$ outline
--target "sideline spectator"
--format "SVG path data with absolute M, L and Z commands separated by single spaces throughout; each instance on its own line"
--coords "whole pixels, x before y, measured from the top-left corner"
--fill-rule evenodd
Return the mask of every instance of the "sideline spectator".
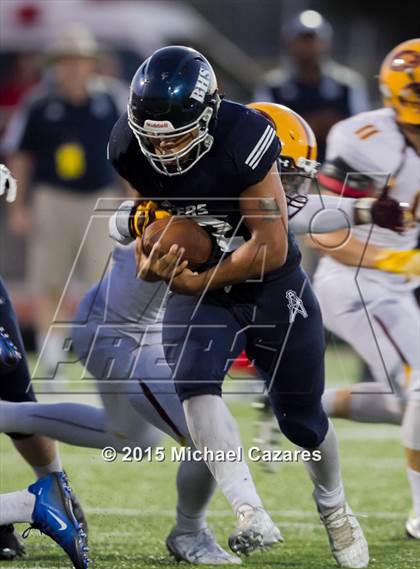
M 312 10 L 306 10 L 292 18 L 283 28 L 283 35 L 289 55 L 281 65 L 267 74 L 264 82 L 256 91 L 255 100 L 276 102 L 290 107 L 305 118 L 314 131 L 318 144 L 318 159 L 322 162 L 325 155 L 325 142 L 329 129 L 338 121 L 369 109 L 369 103 L 364 80 L 357 72 L 334 61 L 330 56 L 331 41 L 333 32 L 332 27 L 321 14 Z
M 11 229 L 16 235 L 30 235 L 29 252 L 29 279 L 36 295 L 35 313 L 39 347 L 48 330 L 62 292 L 98 198 L 116 195 L 116 180 L 107 159 L 107 144 L 110 132 L 123 109 L 121 102 L 126 100 L 126 94 L 118 81 L 98 76 L 95 72 L 98 55 L 98 45 L 88 29 L 78 24 L 73 24 L 64 30 L 51 46 L 48 53 L 50 65 L 47 78 L 29 96 L 22 107 L 11 120 L 4 139 L 3 150 L 10 156 L 9 165 L 19 184 L 18 199 L 11 209 L 9 221 Z M 101 232 L 94 236 L 91 231 L 80 253 L 81 276 L 84 285 L 89 286 L 101 277 L 111 250 L 111 245 Z M 47 376 L 53 375 L 61 349 L 62 338 L 54 336 L 50 338 L 43 355 Z

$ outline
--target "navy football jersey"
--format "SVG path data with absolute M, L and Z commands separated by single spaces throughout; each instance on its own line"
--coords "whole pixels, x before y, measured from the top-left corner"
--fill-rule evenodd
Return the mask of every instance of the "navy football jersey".
M 174 214 L 191 216 L 197 222 L 206 228 L 223 252 L 231 252 L 251 236 L 241 217 L 239 199 L 241 193 L 251 186 L 263 180 L 279 156 L 281 145 L 270 122 L 260 114 L 242 105 L 224 99 L 220 106 L 214 131 L 214 141 L 210 150 L 200 159 L 196 165 L 184 174 L 173 176 L 166 176 L 157 172 L 142 153 L 137 141 L 128 125 L 126 113 L 119 119 L 112 131 L 109 144 L 109 158 L 116 170 L 135 189 L 144 197 L 153 199 L 159 202 L 160 206 Z M 300 257 L 298 249 L 293 237 L 289 235 L 289 251 L 286 263 L 283 267 L 298 264 Z

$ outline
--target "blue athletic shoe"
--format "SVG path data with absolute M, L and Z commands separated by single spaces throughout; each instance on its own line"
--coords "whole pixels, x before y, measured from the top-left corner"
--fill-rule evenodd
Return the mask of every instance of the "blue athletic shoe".
M 31 527 L 39 530 L 53 539 L 68 555 L 76 569 L 87 569 L 89 564 L 87 542 L 86 535 L 74 515 L 71 503 L 72 492 L 68 484 L 66 476 L 61 472 L 49 474 L 28 487 L 28 491 L 34 494 L 36 498 Z

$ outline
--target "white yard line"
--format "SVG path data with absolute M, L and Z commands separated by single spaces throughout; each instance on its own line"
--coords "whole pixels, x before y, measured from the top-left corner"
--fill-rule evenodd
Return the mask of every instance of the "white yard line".
M 83 509 L 89 514 L 94 514 L 108 516 L 115 515 L 133 517 L 137 516 L 141 517 L 153 515 L 159 515 L 165 517 L 173 517 L 175 514 L 174 510 L 164 510 L 157 508 L 138 509 L 105 507 L 106 508 L 91 508 L 87 507 Z M 270 515 L 277 517 L 301 519 L 316 518 L 317 516 L 314 511 L 284 510 L 274 511 L 270 510 Z M 406 518 L 406 513 L 402 512 L 376 512 L 372 513 L 360 512 L 355 512 L 355 515 L 364 518 L 398 520 L 402 520 Z M 222 518 L 227 517 L 231 517 L 234 515 L 228 510 L 209 511 L 209 517 Z

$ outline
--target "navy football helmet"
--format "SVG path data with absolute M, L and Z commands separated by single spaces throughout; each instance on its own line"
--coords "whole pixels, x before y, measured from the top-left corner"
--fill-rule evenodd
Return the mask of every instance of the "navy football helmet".
M 194 49 L 181 46 L 169 46 L 158 50 L 142 64 L 135 74 L 132 81 L 128 106 L 128 123 L 138 142 L 141 150 L 155 170 L 162 174 L 169 176 L 180 175 L 192 168 L 203 155 L 209 151 L 213 143 L 212 128 L 214 124 L 220 102 L 217 87 L 217 81 L 213 70 L 206 58 Z M 174 149 L 167 152 L 159 152 L 158 145 L 163 142 L 173 143 Z

